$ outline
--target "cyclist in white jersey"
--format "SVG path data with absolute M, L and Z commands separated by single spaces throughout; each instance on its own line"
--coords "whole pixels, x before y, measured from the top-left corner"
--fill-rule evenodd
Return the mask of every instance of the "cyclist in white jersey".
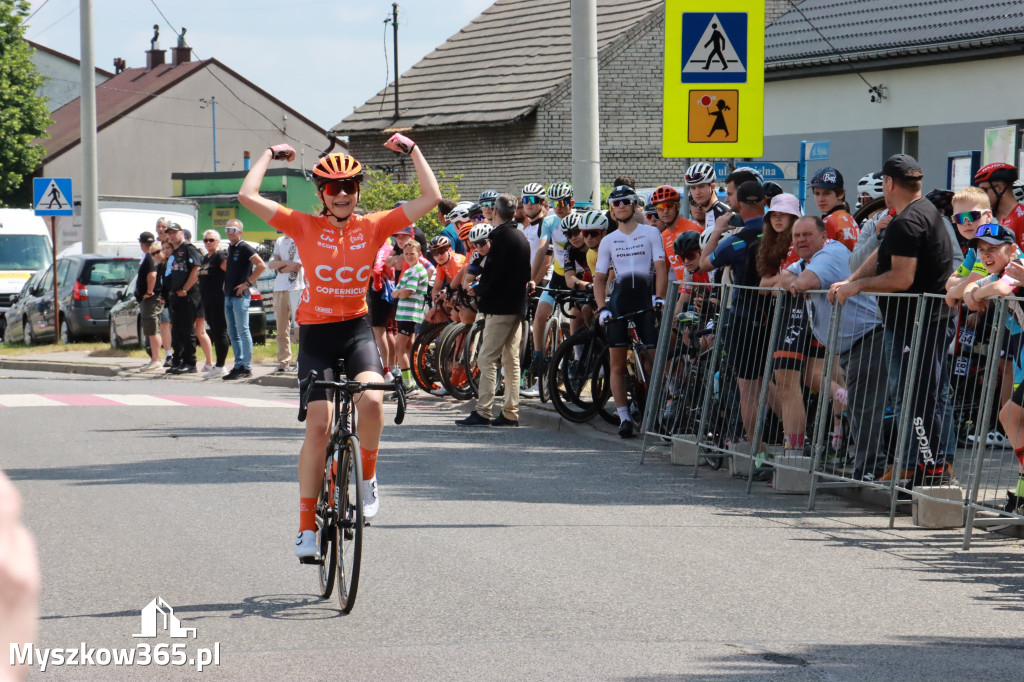
M 624 438 L 634 437 L 634 426 L 628 405 L 625 378 L 628 338 L 626 321 L 611 318 L 634 312 L 644 312 L 641 316 L 634 319 L 640 338 L 648 350 L 644 362 L 649 371 L 656 341 L 655 324 L 655 308 L 662 308 L 667 287 L 667 272 L 663 242 L 660 234 L 655 227 L 636 223 L 635 207 L 641 202 L 631 187 L 619 186 L 608 196 L 613 216 L 618 223 L 618 229 L 604 238 L 599 246 L 594 285 L 596 302 L 600 305 L 599 320 L 607 329 L 611 371 L 610 384 L 620 422 L 619 435 Z M 616 288 L 606 306 L 608 272 L 615 270 Z
M 690 199 L 692 203 L 699 207 L 701 213 L 705 216 L 703 224 L 706 232 L 712 230 L 718 217 L 731 210 L 727 204 L 718 200 L 716 189 L 716 176 L 713 164 L 706 162 L 698 162 L 691 165 L 685 173 L 684 180 L 689 189 Z

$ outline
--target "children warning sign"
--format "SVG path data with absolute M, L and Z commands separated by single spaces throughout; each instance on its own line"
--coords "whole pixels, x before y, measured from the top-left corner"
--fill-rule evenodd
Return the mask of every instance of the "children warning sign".
M 689 0 L 666 0 L 663 113 L 663 156 L 667 158 L 713 158 L 759 157 L 763 154 L 764 4 L 761 0 L 723 0 L 715 5 L 715 12 L 708 12 L 707 4 Z

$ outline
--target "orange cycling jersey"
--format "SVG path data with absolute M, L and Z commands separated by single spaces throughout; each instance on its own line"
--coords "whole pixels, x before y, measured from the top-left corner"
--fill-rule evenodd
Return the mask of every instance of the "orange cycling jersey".
M 697 223 L 691 220 L 683 218 L 678 218 L 674 226 L 667 228 L 661 232 L 662 239 L 668 263 L 670 267 L 675 274 L 677 281 L 684 282 L 686 271 L 682 258 L 676 255 L 673 246 L 675 239 L 684 232 L 691 231 L 701 233 L 703 228 Z
M 367 314 L 366 292 L 373 273 L 374 258 L 381 246 L 392 235 L 410 224 L 403 207 L 362 216 L 352 215 L 343 228 L 336 228 L 326 217 L 314 216 L 280 206 L 268 224 L 292 238 L 296 244 L 305 271 L 305 284 L 296 316 L 298 324 L 320 324 L 354 319 Z
M 852 215 L 848 212 L 840 208 L 830 213 L 823 219 L 827 229 L 827 237 L 840 242 L 852 252 L 856 245 L 859 234 L 859 228 Z
M 1010 229 L 1014 232 L 1018 246 L 1024 251 L 1024 205 L 1017 203 L 1011 210 L 1009 214 L 1000 221 L 1001 225 Z
M 466 257 L 451 250 L 449 260 L 443 265 L 437 265 L 437 276 L 442 278 L 442 281 L 446 281 L 451 284 L 455 283 L 457 274 L 462 268 L 466 261 Z

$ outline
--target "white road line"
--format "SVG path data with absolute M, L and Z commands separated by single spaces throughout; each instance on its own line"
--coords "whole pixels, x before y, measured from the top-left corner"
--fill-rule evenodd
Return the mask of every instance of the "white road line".
M 65 404 L 58 401 L 35 394 L 10 394 L 8 395 L 0 395 L 0 406 L 5 407 L 38 407 L 65 406 Z
M 156 396 L 140 394 L 94 394 L 98 397 L 106 399 L 128 406 L 182 406 L 181 403 Z
M 232 403 L 244 407 L 260 408 L 279 407 L 297 407 L 297 403 L 295 404 L 285 401 L 248 398 L 213 396 L 208 396 L 219 401 Z

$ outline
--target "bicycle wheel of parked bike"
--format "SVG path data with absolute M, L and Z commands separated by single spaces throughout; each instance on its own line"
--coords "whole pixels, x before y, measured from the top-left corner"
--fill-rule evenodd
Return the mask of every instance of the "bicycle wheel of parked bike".
M 358 590 L 364 525 L 362 491 L 360 483 L 362 479 L 362 466 L 358 437 L 349 434 L 345 439 L 338 455 L 338 469 L 339 513 L 337 528 L 337 558 L 338 572 L 337 576 L 339 604 L 346 613 L 352 611 Z
M 325 472 L 316 510 L 317 520 L 317 543 L 321 559 L 318 569 L 319 584 L 321 596 L 325 599 L 329 599 L 333 592 L 336 575 L 338 555 L 336 550 L 338 509 L 337 468 L 333 466 L 334 459 L 333 452 L 328 451 L 326 458 Z
M 462 362 L 462 353 L 471 324 L 458 323 L 450 326 L 443 334 L 438 347 L 438 356 L 439 377 L 445 388 L 451 396 L 459 400 L 469 400 L 472 396 L 469 380 Z
M 480 372 L 477 361 L 483 336 L 484 323 L 481 316 L 472 326 L 467 335 L 462 355 L 463 368 L 466 374 L 471 395 L 475 398 L 479 395 L 478 391 L 480 376 Z M 500 384 L 500 375 L 498 379 Z
M 437 367 L 437 343 L 441 334 L 450 323 L 449 322 L 424 326 L 422 333 L 418 335 L 410 351 L 411 368 L 414 380 L 420 389 L 428 392 L 432 392 L 442 388 Z
M 550 391 L 547 381 L 554 354 L 557 349 L 564 341 L 568 334 L 568 325 L 561 323 L 557 316 L 553 315 L 546 328 L 542 353 L 542 357 L 546 365 L 538 377 L 538 389 L 541 402 L 547 402 L 550 397 Z
M 630 365 L 625 376 L 626 386 L 629 397 L 629 404 L 630 414 L 634 424 L 638 427 L 642 424 L 646 403 L 647 380 L 641 359 L 645 350 L 642 346 L 631 348 L 627 361 Z
M 600 336 L 592 334 L 588 329 L 582 329 L 558 346 L 552 359 L 547 378 L 552 403 L 558 413 L 569 421 L 577 423 L 588 421 L 601 411 L 610 394 L 608 349 L 605 342 Z

